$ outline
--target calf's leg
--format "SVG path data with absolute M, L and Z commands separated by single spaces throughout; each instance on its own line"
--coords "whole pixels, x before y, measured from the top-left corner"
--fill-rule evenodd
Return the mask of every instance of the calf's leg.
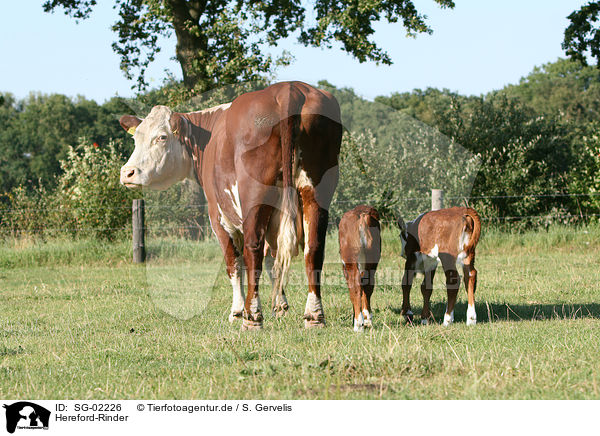
M 362 290 L 361 303 L 362 311 L 364 319 L 364 323 L 365 327 L 372 327 L 372 313 L 370 303 L 370 299 L 373 292 L 374 287 L 375 283 L 375 278 L 377 263 L 366 263 L 365 266 L 365 270 L 361 279 Z
M 362 306 L 361 302 L 362 298 L 362 290 L 360 284 L 360 273 L 356 263 L 344 263 L 343 267 L 344 269 L 344 274 L 348 285 L 350 298 L 353 308 L 353 327 L 355 332 L 363 331 L 364 326 L 364 317 L 362 311 Z
M 444 256 L 440 255 L 446 278 L 446 284 L 448 299 L 446 309 L 444 316 L 443 325 L 446 326 L 454 322 L 454 309 L 460 284 L 460 276 L 456 268 L 456 258 L 449 255 Z
M 404 274 L 402 280 L 403 301 L 402 304 L 402 315 L 404 315 L 407 321 L 412 324 L 413 320 L 413 313 L 411 309 L 410 300 L 410 293 L 415 273 L 414 270 L 410 269 L 407 262 L 405 265 Z
M 431 317 L 430 306 L 430 300 L 433 288 L 433 282 L 436 270 L 435 269 L 424 272 L 424 279 L 421 285 L 421 291 L 423 298 L 423 308 L 421 314 L 421 324 L 426 325 L 428 324 Z
M 469 325 L 476 325 L 477 320 L 474 297 L 476 289 L 477 281 L 477 271 L 474 266 L 474 253 L 471 258 L 469 264 L 465 263 L 463 267 L 464 281 L 468 299 L 467 317 L 466 324 Z

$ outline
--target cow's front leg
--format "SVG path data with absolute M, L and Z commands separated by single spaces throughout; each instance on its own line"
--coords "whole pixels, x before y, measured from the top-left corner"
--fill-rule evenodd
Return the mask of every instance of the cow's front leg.
M 245 297 L 243 287 L 243 264 L 242 249 L 243 239 L 241 233 L 236 230 L 230 235 L 220 223 L 220 211 L 209 209 L 210 219 L 212 228 L 219 241 L 225 260 L 227 273 L 231 283 L 233 294 L 231 310 L 229 316 L 229 321 L 232 322 L 237 319 L 241 319 L 243 314 Z
M 270 207 L 263 205 L 254 208 L 247 214 L 243 224 L 244 228 L 244 250 L 243 255 L 247 271 L 248 288 L 244 308 L 242 329 L 247 330 L 262 329 L 263 323 L 262 309 L 259 294 L 259 283 L 262 270 L 262 265 L 264 254 L 265 228 L 269 218 Z
M 305 186 L 301 191 L 302 202 L 303 206 L 303 221 L 305 240 L 304 252 L 305 264 L 305 268 L 309 287 L 304 316 L 305 324 L 305 328 L 320 327 L 325 327 L 325 317 L 321 299 L 321 277 L 324 258 L 325 242 L 328 219 L 328 211 L 320 206 L 315 199 L 314 189 Z
M 245 296 L 243 288 L 243 257 L 239 254 L 235 259 L 231 268 L 228 265 L 228 273 L 232 287 L 233 294 L 231 310 L 229 317 L 229 321 L 232 322 L 237 319 L 241 319 L 243 314 L 245 300 Z

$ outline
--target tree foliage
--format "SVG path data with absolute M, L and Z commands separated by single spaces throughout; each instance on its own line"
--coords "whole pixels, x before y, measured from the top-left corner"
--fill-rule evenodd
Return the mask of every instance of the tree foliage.
M 495 93 L 518 99 L 538 113 L 549 116 L 555 116 L 560 119 L 576 122 L 588 122 L 600 119 L 600 70 L 594 67 L 586 66 L 579 62 L 566 59 L 560 60 L 537 67 L 517 84 L 508 86 Z
M 118 114 L 124 113 L 130 110 L 121 99 L 113 99 L 101 105 L 81 97 L 71 99 L 63 95 L 54 94 L 50 95 L 33 94 L 22 100 L 16 100 L 11 94 L 3 94 L 4 103 L 0 107 L 0 176 L 0 186 L 5 193 L 17 185 L 32 187 L 40 180 L 44 186 L 51 187 L 55 185 L 57 176 L 61 173 L 60 160 L 66 158 L 68 147 L 77 145 L 81 137 L 89 138 L 90 144 L 96 143 L 100 147 L 106 146 L 110 139 L 124 139 L 125 135 L 118 123 Z M 125 155 L 129 150 L 128 142 L 126 148 L 120 152 Z
M 565 29 L 562 46 L 566 53 L 571 59 L 579 61 L 587 66 L 587 54 L 595 59 L 597 64 L 600 60 L 600 29 L 598 22 L 600 11 L 600 1 L 592 1 L 572 13 L 567 17 L 570 22 L 569 26 Z
M 222 0 L 114 0 L 120 17 L 112 28 L 118 36 L 112 48 L 121 57 L 121 67 L 128 79 L 136 79 L 138 88 L 143 90 L 148 86 L 145 77 L 146 69 L 161 49 L 158 38 L 176 34 L 176 57 L 181 66 L 184 85 L 190 95 L 235 82 L 260 80 L 273 71 L 275 66 L 291 62 L 288 54 L 275 58 L 264 49 L 276 45 L 280 40 L 293 34 L 301 44 L 308 46 L 327 47 L 338 45 L 361 62 L 370 61 L 386 64 L 392 64 L 391 56 L 373 41 L 375 23 L 382 21 L 393 23 L 401 22 L 408 36 L 431 32 L 424 15 L 418 11 L 412 0 L 357 0 L 353 1 L 321 0 L 306 2 L 294 0 L 261 1 Z M 47 0 L 43 5 L 45 12 L 52 12 L 60 8 L 68 15 L 77 19 L 89 18 L 96 0 Z M 433 0 L 443 8 L 454 8 L 454 0 Z

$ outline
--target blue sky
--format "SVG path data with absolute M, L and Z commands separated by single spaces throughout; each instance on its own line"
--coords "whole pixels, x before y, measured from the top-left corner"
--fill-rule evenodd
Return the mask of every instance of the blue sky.
M 588 1 L 584 0 L 456 0 L 455 10 L 440 9 L 432 0 L 415 0 L 417 7 L 429 17 L 428 22 L 435 32 L 431 35 L 420 35 L 415 39 L 407 38 L 401 25 L 378 24 L 375 40 L 392 55 L 394 66 L 378 66 L 373 63 L 360 64 L 350 56 L 337 49 L 306 48 L 288 40 L 283 41 L 278 49 L 288 49 L 296 58 L 292 65 L 278 71 L 277 80 L 302 80 L 313 84 L 324 78 L 337 86 L 349 86 L 366 98 L 425 87 L 447 88 L 465 94 L 481 94 L 517 81 L 537 66 L 564 56 L 561 45 L 567 15 Z M 82 95 L 100 102 L 115 95 L 130 96 L 134 93 L 119 69 L 119 57 L 112 52 L 111 43 L 116 39 L 109 26 L 117 19 L 110 0 L 103 0 L 89 19 L 79 23 L 59 12 L 52 14 L 43 13 L 41 0 L 3 3 L 3 24 L 0 28 L 0 51 L 2 58 L 0 73 L 0 90 L 23 98 L 30 92 L 61 93 L 71 96 Z M 177 77 L 181 76 L 179 65 L 173 59 L 175 42 L 172 38 L 161 42 L 163 52 L 149 70 L 150 85 L 159 86 L 165 76 L 165 69 L 172 71 Z

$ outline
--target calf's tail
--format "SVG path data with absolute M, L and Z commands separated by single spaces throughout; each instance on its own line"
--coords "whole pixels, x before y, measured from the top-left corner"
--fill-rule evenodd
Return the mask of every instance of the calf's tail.
M 479 216 L 475 210 L 471 208 L 467 208 L 464 217 L 468 227 L 471 232 L 471 237 L 470 235 L 469 241 L 466 247 L 465 246 L 465 251 L 469 251 L 473 250 L 476 246 L 480 238 L 481 232 L 481 221 Z

